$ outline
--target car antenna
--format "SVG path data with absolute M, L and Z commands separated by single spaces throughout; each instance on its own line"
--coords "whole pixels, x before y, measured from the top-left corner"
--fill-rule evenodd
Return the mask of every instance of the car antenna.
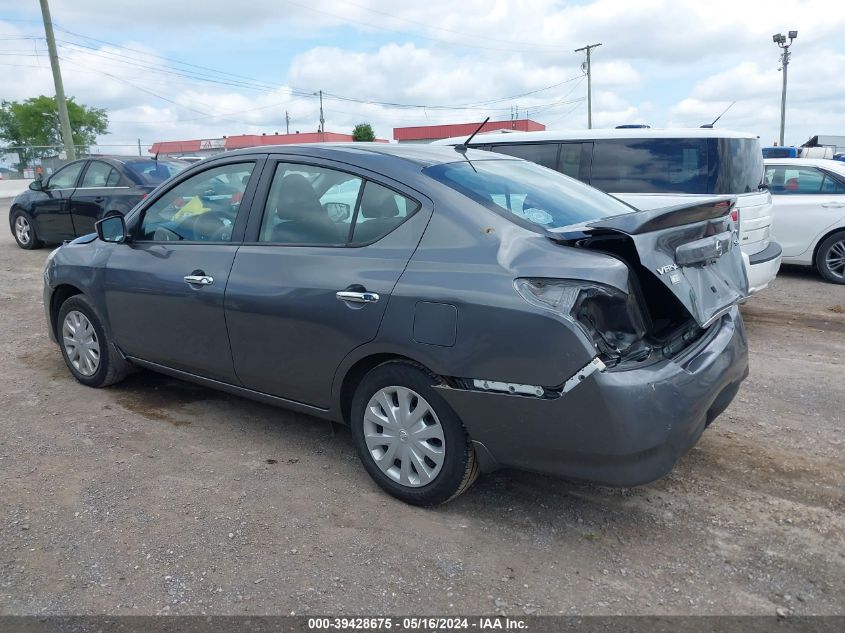
M 700 126 L 701 128 L 712 129 L 716 123 L 720 120 L 729 109 L 735 105 L 736 101 L 733 101 L 713 122 L 709 124 L 705 124 Z
M 455 150 L 464 153 L 467 151 L 467 146 L 471 141 L 490 119 L 489 115 L 470 136 L 462 143 L 455 146 Z

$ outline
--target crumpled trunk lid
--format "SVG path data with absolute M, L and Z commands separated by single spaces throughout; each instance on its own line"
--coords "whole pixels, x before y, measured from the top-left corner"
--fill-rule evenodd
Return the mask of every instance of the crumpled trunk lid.
M 581 233 L 584 238 L 615 233 L 628 236 L 635 246 L 641 265 L 658 279 L 683 304 L 701 328 L 707 327 L 735 305 L 745 300 L 748 295 L 748 283 L 739 245 L 737 229 L 729 216 L 736 199 L 721 198 L 708 201 L 624 214 L 554 231 L 553 238 L 578 243 L 577 233 Z

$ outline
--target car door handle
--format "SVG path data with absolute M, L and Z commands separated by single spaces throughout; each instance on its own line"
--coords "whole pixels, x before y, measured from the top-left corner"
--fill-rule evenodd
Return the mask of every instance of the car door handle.
M 821 206 L 825 208 L 840 208 L 845 207 L 845 203 L 841 202 L 829 202 L 827 203 L 823 203 Z
M 214 281 L 212 276 L 205 275 L 201 274 L 193 274 L 184 276 L 184 281 L 189 284 L 193 285 L 197 285 L 206 286 L 211 285 Z
M 362 291 L 363 292 L 349 291 L 338 291 L 336 294 L 336 298 L 341 301 L 356 303 L 375 303 L 379 301 L 380 297 L 377 293 Z
M 103 202 L 105 199 L 104 197 L 100 196 L 94 198 L 94 202 L 99 203 Z

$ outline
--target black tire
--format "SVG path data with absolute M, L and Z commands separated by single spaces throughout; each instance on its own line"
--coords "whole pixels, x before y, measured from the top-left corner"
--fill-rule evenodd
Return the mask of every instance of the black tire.
M 351 430 L 360 459 L 369 474 L 380 487 L 393 496 L 412 505 L 423 506 L 435 506 L 446 502 L 460 495 L 470 487 L 479 474 L 479 467 L 471 441 L 458 416 L 433 386 L 439 380 L 417 365 L 401 361 L 391 361 L 376 367 L 367 374 L 356 389 L 351 408 Z M 404 485 L 382 472 L 366 444 L 364 426 L 365 409 L 373 396 L 385 387 L 402 387 L 411 390 L 423 398 L 436 415 L 443 432 L 444 446 L 442 466 L 430 483 L 416 487 Z
M 841 284 L 845 284 L 845 231 L 840 231 L 829 236 L 819 245 L 815 259 L 815 266 L 824 279 L 832 283 Z M 835 265 L 842 261 L 842 267 Z
M 101 319 L 89 301 L 82 295 L 74 295 L 67 299 L 60 308 L 57 319 L 56 330 L 62 355 L 68 368 L 77 381 L 85 385 L 96 388 L 105 387 L 122 381 L 133 368 L 121 355 L 107 335 L 103 327 Z M 88 376 L 75 367 L 68 355 L 67 347 L 63 342 L 63 329 L 67 316 L 72 312 L 81 313 L 90 323 L 94 331 L 99 348 L 99 362 L 95 371 Z
M 16 242 L 21 249 L 30 250 L 41 248 L 44 244 L 43 240 L 38 239 L 33 221 L 27 213 L 21 210 L 16 210 L 12 213 L 11 220 L 11 230 Z M 29 230 L 24 234 L 19 234 L 18 227 L 19 222 L 25 223 Z M 29 235 L 28 239 L 23 235 Z

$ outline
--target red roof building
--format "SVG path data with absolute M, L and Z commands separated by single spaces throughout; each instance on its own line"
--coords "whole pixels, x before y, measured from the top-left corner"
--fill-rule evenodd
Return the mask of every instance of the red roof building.
M 149 149 L 149 153 L 172 156 L 187 155 L 193 155 L 206 156 L 226 151 L 256 146 L 330 142 L 352 142 L 352 135 L 330 132 L 310 132 L 308 133 L 280 134 L 255 134 L 249 135 L 227 136 L 220 138 L 177 141 L 163 141 L 154 143 Z M 376 139 L 376 142 L 389 142 L 384 139 Z
M 469 136 L 481 125 L 481 121 L 473 123 L 469 123 L 423 126 L 405 127 L 394 128 L 394 139 L 401 143 L 425 143 L 440 139 L 462 136 Z M 544 131 L 546 126 L 538 122 L 528 119 L 514 119 L 516 120 L 488 121 L 479 133 L 507 130 L 526 132 L 531 131 Z

